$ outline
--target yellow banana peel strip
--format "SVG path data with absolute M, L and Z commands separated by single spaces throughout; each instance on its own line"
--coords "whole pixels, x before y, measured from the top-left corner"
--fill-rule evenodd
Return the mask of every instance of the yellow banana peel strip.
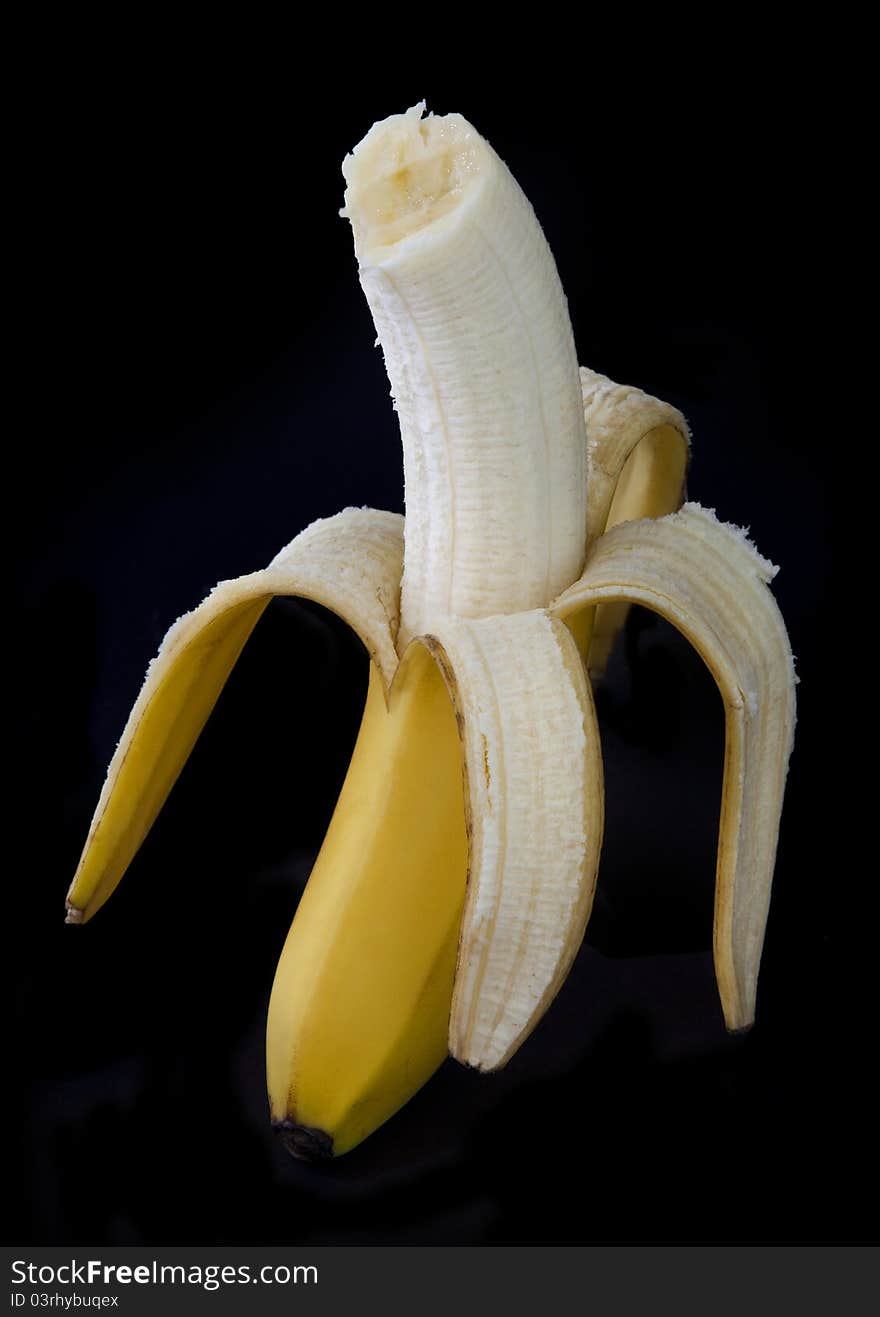
M 636 603 L 657 612 L 678 628 L 698 651 L 716 681 L 724 703 L 726 740 L 716 881 L 714 948 L 716 974 L 726 1025 L 731 1031 L 748 1028 L 754 1021 L 757 980 L 768 910 L 785 783 L 795 724 L 795 671 L 786 629 L 768 584 L 778 570 L 757 552 L 742 529 L 719 522 L 712 512 L 690 502 L 680 512 L 660 519 L 625 523 L 612 529 L 594 545 L 582 577 L 556 600 L 551 611 L 563 620 L 605 601 Z
M 196 609 L 180 618 L 168 631 L 148 672 L 110 764 L 82 856 L 67 898 L 67 922 L 82 923 L 89 919 L 110 896 L 159 813 L 256 622 L 272 597 L 286 595 L 312 599 L 342 616 L 362 639 L 388 686 L 398 663 L 395 649 L 403 552 L 403 517 L 367 509 L 350 509 L 312 524 L 279 553 L 264 571 L 220 583 Z
M 674 407 L 634 386 L 622 385 L 597 372 L 581 366 L 580 377 L 587 434 L 587 538 L 589 546 L 608 529 L 622 521 L 663 516 L 681 504 L 690 452 L 690 432 L 684 416 Z
M 644 518 L 656 518 L 678 510 L 685 496 L 686 477 L 690 456 L 690 432 L 685 418 L 675 407 L 633 386 L 621 385 L 585 367 L 579 368 L 587 436 L 587 549 L 607 530 L 622 522 Z M 584 610 L 570 623 L 585 655 L 591 678 L 598 679 L 604 672 L 617 636 L 625 623 L 630 604 L 621 601 L 599 605 L 595 610 Z

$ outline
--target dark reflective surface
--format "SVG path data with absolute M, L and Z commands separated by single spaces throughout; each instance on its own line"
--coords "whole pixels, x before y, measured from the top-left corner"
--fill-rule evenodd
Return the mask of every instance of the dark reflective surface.
M 798 227 L 787 200 L 797 154 L 778 155 L 771 82 L 694 85 L 693 67 L 658 100 L 628 86 L 629 110 L 600 82 L 521 111 L 520 93 L 444 82 L 342 96 L 291 143 L 288 125 L 304 109 L 288 85 L 263 84 L 255 99 L 183 89 L 145 103 L 134 84 L 109 116 L 98 90 L 79 89 L 47 148 L 64 218 L 42 261 L 45 311 L 38 326 L 37 438 L 20 446 L 15 488 L 28 491 L 19 552 L 26 583 L 13 710 L 24 731 L 3 937 L 14 976 L 6 1089 L 15 1106 L 8 1153 L 15 1240 L 48 1243 L 431 1243 L 856 1240 L 868 1231 L 851 1186 L 870 1151 L 862 1108 L 867 1015 L 852 938 L 857 879 L 833 854 L 834 835 L 823 816 L 822 754 L 834 711 L 826 681 L 838 630 L 826 627 L 827 510 L 819 457 L 826 436 L 788 403 L 806 389 L 796 336 L 805 323 Z M 365 655 L 340 623 L 315 607 L 275 602 L 260 623 L 170 801 L 113 900 L 85 930 L 63 926 L 63 901 L 109 758 L 150 659 L 169 623 L 221 579 L 260 567 L 307 522 L 350 504 L 403 508 L 395 416 L 343 221 L 339 161 L 373 120 L 425 92 L 434 108 L 467 113 L 512 166 L 543 220 L 569 296 L 581 360 L 676 402 L 695 431 L 690 495 L 750 528 L 762 552 L 784 566 L 775 587 L 798 656 L 800 714 L 754 1031 L 744 1039 L 725 1036 L 711 969 L 712 886 L 722 758 L 721 701 L 696 657 L 669 627 L 636 612 L 598 696 L 608 777 L 606 848 L 587 946 L 546 1021 L 504 1073 L 484 1079 L 449 1063 L 406 1109 L 357 1150 L 329 1168 L 293 1162 L 271 1136 L 263 1087 L 263 1028 L 274 965 L 344 775 L 366 687 Z

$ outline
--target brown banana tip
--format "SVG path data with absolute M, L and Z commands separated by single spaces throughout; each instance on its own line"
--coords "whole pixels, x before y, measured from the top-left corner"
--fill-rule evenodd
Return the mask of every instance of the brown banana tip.
M 329 1161 L 333 1156 L 333 1139 L 322 1130 L 298 1124 L 289 1117 L 281 1121 L 273 1121 L 273 1129 L 287 1151 L 297 1159 L 313 1162 Z
M 66 906 L 66 913 L 65 924 L 78 925 L 84 923 L 84 911 L 68 903 Z
M 734 1037 L 739 1037 L 744 1036 L 751 1032 L 751 1031 L 754 1026 L 754 1020 L 745 1025 L 734 1028 L 727 1029 L 729 1036 Z

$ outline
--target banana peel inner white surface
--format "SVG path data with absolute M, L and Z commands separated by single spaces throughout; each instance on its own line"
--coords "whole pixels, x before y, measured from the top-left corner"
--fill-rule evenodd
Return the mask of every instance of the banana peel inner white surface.
M 539 1021 L 564 980 L 582 940 L 592 904 L 601 846 L 603 819 L 603 774 L 593 697 L 575 642 L 567 628 L 541 610 L 471 621 L 452 619 L 427 643 L 440 663 L 460 716 L 465 755 L 470 848 L 469 872 L 450 1022 L 450 1051 L 458 1060 L 487 1071 L 504 1066 Z
M 727 1027 L 731 1030 L 747 1029 L 754 1021 L 758 972 L 765 930 L 787 770 L 794 739 L 796 675 L 786 629 L 768 584 L 778 570 L 758 553 L 742 529 L 719 522 L 712 511 L 687 503 L 680 512 L 660 519 L 629 522 L 612 529 L 596 543 L 581 578 L 554 603 L 552 611 L 564 619 L 604 601 L 637 603 L 658 613 L 679 629 L 702 657 L 717 683 L 725 707 L 725 748 L 716 885 L 714 944 L 716 975 Z

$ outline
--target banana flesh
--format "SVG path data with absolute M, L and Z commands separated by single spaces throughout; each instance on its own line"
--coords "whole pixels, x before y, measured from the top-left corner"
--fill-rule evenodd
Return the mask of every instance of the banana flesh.
M 585 423 L 575 347 L 565 299 L 550 249 L 530 205 L 505 165 L 469 123 L 458 115 L 422 119 L 422 105 L 375 125 L 344 163 L 346 214 L 352 221 L 360 277 L 382 348 L 401 430 L 407 507 L 401 617 L 402 641 L 434 630 L 439 617 L 475 618 L 543 607 L 579 574 L 584 560 L 587 492 Z
M 578 367 L 564 294 L 537 218 L 504 164 L 465 119 L 427 117 L 420 106 L 375 125 L 343 165 L 360 278 L 376 324 L 401 426 L 407 517 L 353 508 L 304 530 L 264 571 L 221 584 L 199 607 L 174 625 L 154 660 L 111 764 L 68 901 L 68 920 L 84 923 L 110 895 L 162 806 L 254 625 L 273 594 L 300 595 L 330 607 L 352 625 L 371 655 L 369 692 L 355 752 L 330 827 L 278 962 L 267 1027 L 267 1075 L 272 1121 L 290 1152 L 312 1158 L 340 1155 L 376 1129 L 422 1085 L 447 1054 L 486 1072 L 504 1065 L 531 1033 L 559 991 L 581 942 L 592 905 L 604 822 L 601 750 L 588 674 L 600 674 L 630 604 L 653 607 L 680 628 L 710 666 L 725 703 L 727 740 L 716 887 L 715 961 L 726 1024 L 736 1030 L 751 1023 L 794 718 L 794 668 L 784 626 L 767 585 L 774 572 L 740 533 L 691 503 L 681 511 L 691 440 L 682 414 L 656 398 Z

